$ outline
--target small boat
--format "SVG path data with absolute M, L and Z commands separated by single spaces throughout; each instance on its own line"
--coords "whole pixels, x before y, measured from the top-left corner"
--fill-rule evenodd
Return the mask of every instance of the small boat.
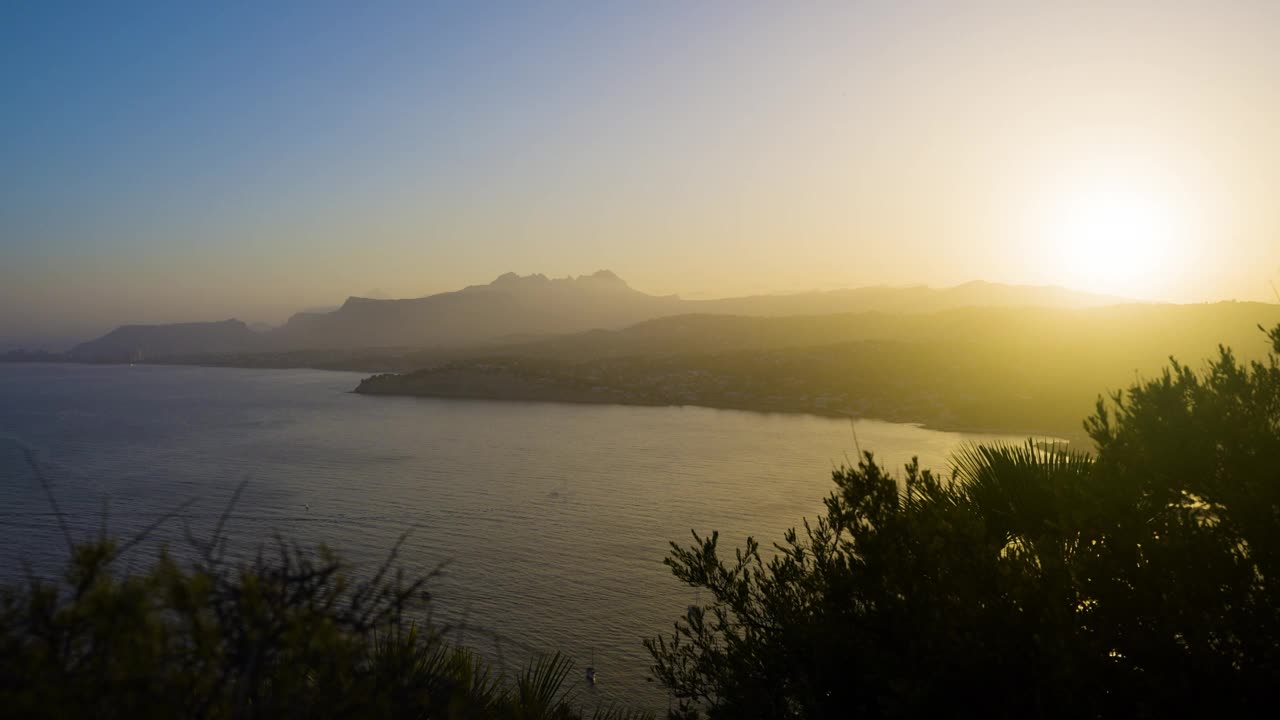
M 594 650 L 592 650 L 591 657 L 591 664 L 586 668 L 585 677 L 587 684 L 593 686 L 596 684 L 596 672 L 594 666 Z

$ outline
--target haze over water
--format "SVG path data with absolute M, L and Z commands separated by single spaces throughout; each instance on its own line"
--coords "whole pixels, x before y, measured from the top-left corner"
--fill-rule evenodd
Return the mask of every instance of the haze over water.
M 0 576 L 14 578 L 25 561 L 42 574 L 60 569 L 66 548 L 38 484 L 22 460 L 21 445 L 34 447 L 77 539 L 97 533 L 105 500 L 111 529 L 125 536 L 190 498 L 200 498 L 179 520 L 162 526 L 155 538 L 183 552 L 182 521 L 198 535 L 207 533 L 239 482 L 250 482 L 227 527 L 236 548 L 246 553 L 275 532 L 304 544 L 325 542 L 365 568 L 380 559 L 403 531 L 413 529 L 400 557 L 407 570 L 424 571 L 448 560 L 447 574 L 433 586 L 436 617 L 470 626 L 463 638 L 510 668 L 530 652 L 559 650 L 573 655 L 580 671 L 593 657 L 602 682 L 586 698 L 665 708 L 665 695 L 645 680 L 649 660 L 640 639 L 667 631 L 693 597 L 661 564 L 670 540 L 685 543 L 690 529 L 721 531 L 723 547 L 737 547 L 752 532 L 766 545 L 805 517 L 818 516 L 833 466 L 856 454 L 847 420 L 717 410 L 368 397 L 348 393 L 360 379 L 358 374 L 302 370 L 277 371 L 151 366 L 0 365 Z M 965 439 L 996 439 L 860 420 L 857 440 L 895 468 L 918 452 L 924 465 L 942 469 L 949 452 Z M 155 544 L 129 557 L 142 566 Z

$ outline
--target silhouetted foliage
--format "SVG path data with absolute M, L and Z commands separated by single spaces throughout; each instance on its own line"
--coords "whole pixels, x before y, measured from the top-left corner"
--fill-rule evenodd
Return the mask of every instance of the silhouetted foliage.
M 672 634 L 647 641 L 657 677 L 682 703 L 677 714 L 732 718 L 916 717 L 932 712 L 951 717 L 1100 717 L 1239 716 L 1265 713 L 1280 681 L 1280 333 L 1280 326 L 1268 333 L 1273 349 L 1268 361 L 1241 365 L 1226 348 L 1200 374 L 1176 362 L 1161 375 L 1101 400 L 1085 427 L 1097 446 L 1094 456 L 1050 445 L 969 447 L 956 455 L 948 478 L 910 464 L 899 481 L 867 454 L 832 473 L 836 488 L 826 500 L 826 514 L 766 552 L 752 538 L 730 558 L 721 554 L 718 535 L 695 535 L 691 547 L 675 545 L 667 563 L 680 580 L 709 592 L 711 602 L 691 606 Z
M 124 544 L 106 538 L 71 546 L 71 560 L 60 583 L 29 577 L 24 585 L 0 588 L 0 716 L 16 718 L 488 718 L 568 720 L 583 717 L 570 690 L 571 661 L 558 654 L 536 659 L 514 678 L 499 677 L 474 653 L 445 640 L 445 629 L 410 620 L 429 600 L 425 587 L 434 574 L 411 578 L 393 570 L 396 552 L 368 579 L 355 579 L 335 555 L 322 547 L 313 553 L 279 541 L 273 553 L 260 552 L 251 563 L 226 563 L 220 521 L 211 542 L 192 540 L 199 558 L 182 564 L 165 553 L 145 572 L 119 572 L 116 560 L 145 533 Z M 599 710 L 592 718 L 644 717 L 619 710 Z

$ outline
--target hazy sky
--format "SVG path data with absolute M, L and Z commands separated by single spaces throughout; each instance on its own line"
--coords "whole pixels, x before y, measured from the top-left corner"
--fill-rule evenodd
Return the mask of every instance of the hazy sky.
M 1280 2 L 852 2 L 836 3 L 653 2 L 389 3 L 2 3 L 0 18 L 0 339 L 52 337 L 126 322 L 237 318 L 278 321 L 301 307 L 336 304 L 351 293 L 414 296 L 489 280 L 507 270 L 566 276 L 610 267 L 643 291 L 703 296 L 871 284 L 953 284 L 973 279 L 1061 284 L 1158 300 L 1272 299 L 1269 282 L 1280 282 Z

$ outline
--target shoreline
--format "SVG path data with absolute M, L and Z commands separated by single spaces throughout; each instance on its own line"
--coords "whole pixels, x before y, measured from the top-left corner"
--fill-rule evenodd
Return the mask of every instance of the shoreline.
M 233 369 L 271 371 L 305 370 L 364 375 L 357 386 L 346 392 L 359 395 L 513 402 L 541 402 L 576 405 L 613 405 L 635 407 L 693 407 L 765 414 L 804 415 L 829 419 L 866 420 L 909 425 L 940 432 L 982 435 L 1015 435 L 1034 440 L 1064 441 L 1074 447 L 1092 449 L 1092 441 L 1082 432 L 1027 430 L 1026 426 L 981 424 L 935 418 L 923 418 L 907 414 L 859 413 L 852 409 L 797 407 L 795 403 L 739 403 L 702 400 L 652 399 L 625 396 L 624 391 L 611 389 L 605 394 L 558 386 L 536 386 L 532 383 L 518 381 L 502 391 L 491 387 L 486 390 L 470 389 L 463 383 L 453 387 L 376 387 L 390 382 L 400 386 L 410 375 L 377 373 L 371 370 L 296 364 L 270 366 L 249 364 L 147 361 L 138 363 L 95 362 L 61 359 L 57 360 L 13 361 L 0 363 L 0 367 L 7 365 L 29 367 L 54 365 L 91 366 Z
M 1029 430 L 1015 426 L 999 426 L 970 424 L 934 419 L 924 420 L 898 416 L 859 414 L 849 409 L 798 408 L 793 405 L 780 405 L 675 401 L 636 399 L 622 399 L 615 397 L 588 397 L 575 392 L 553 393 L 538 393 L 536 397 L 488 392 L 470 392 L 441 388 L 428 390 L 368 388 L 369 381 L 381 377 L 376 375 L 367 378 L 350 392 L 354 394 L 381 397 L 420 397 L 437 399 L 578 405 L 611 405 L 627 407 L 657 407 L 678 408 L 689 407 L 760 414 L 801 415 L 835 420 L 872 421 L 903 425 L 910 425 L 938 432 L 979 435 L 1006 435 L 1021 436 L 1036 441 L 1044 440 L 1065 442 L 1074 447 L 1091 446 L 1091 441 L 1082 432 L 1076 435 L 1059 431 L 1050 432 Z

